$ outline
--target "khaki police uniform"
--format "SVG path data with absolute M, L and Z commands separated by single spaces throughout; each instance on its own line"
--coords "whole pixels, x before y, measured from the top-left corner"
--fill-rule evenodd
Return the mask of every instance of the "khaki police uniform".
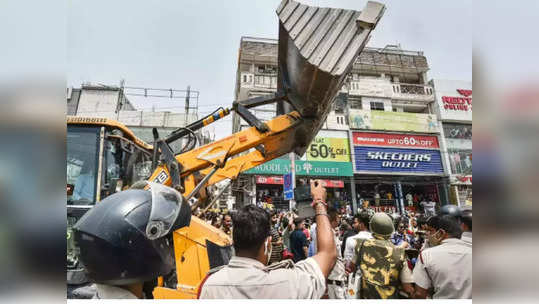
M 96 299 L 138 299 L 134 294 L 127 290 L 116 286 L 107 285 L 103 284 L 95 284 L 96 289 L 96 293 L 93 298 Z
M 326 280 L 317 262 L 312 258 L 308 258 L 295 264 L 289 260 L 286 260 L 270 266 L 266 266 L 254 259 L 235 256 L 230 259 L 229 264 L 222 269 L 210 275 L 203 283 L 201 287 L 200 298 L 207 299 L 319 299 L 324 295 L 326 287 Z
M 449 299 L 472 298 L 472 245 L 459 239 L 453 238 L 445 239 L 440 245 L 422 251 L 416 263 L 413 273 L 413 278 L 416 285 L 424 289 L 434 288 L 433 299 Z
M 346 275 L 344 261 L 341 252 L 341 243 L 333 229 L 334 237 L 334 241 L 336 245 L 337 255 L 336 263 L 328 276 L 327 286 L 328 294 L 329 299 L 345 299 L 345 285 Z
M 467 231 L 463 232 L 461 236 L 461 240 L 471 245 L 472 245 L 472 232 L 468 232 Z

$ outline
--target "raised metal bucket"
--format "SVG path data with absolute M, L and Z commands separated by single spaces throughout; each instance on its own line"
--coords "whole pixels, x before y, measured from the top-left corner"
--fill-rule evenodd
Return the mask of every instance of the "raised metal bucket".
M 279 18 L 279 50 L 278 54 L 279 74 L 279 89 L 287 92 L 288 99 L 293 108 L 285 104 L 279 107 L 279 114 L 297 110 L 306 121 L 296 136 L 298 147 L 295 152 L 300 155 L 304 153 L 307 146 L 314 137 L 326 119 L 334 99 L 341 87 L 346 75 L 352 67 L 354 62 L 368 40 L 370 32 L 374 29 L 385 9 L 384 5 L 370 0 L 362 11 L 307 6 L 291 0 L 283 0 L 276 11 Z

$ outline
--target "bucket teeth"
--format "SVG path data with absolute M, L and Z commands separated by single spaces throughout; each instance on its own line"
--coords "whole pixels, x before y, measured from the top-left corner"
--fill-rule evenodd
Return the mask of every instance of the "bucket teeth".
M 283 107 L 284 111 L 297 110 L 305 120 L 304 124 L 297 137 L 303 139 L 295 152 L 303 155 L 307 146 L 320 129 L 328 114 L 335 97 L 340 89 L 347 74 L 368 40 L 370 32 L 374 29 L 383 14 L 385 9 L 384 5 L 370 0 L 362 11 L 328 8 L 312 7 L 290 0 L 283 0 L 276 11 L 279 18 L 279 41 L 278 62 L 280 70 L 278 85 L 280 90 L 284 90 L 283 85 L 287 90 L 288 100 L 292 104 L 292 108 Z

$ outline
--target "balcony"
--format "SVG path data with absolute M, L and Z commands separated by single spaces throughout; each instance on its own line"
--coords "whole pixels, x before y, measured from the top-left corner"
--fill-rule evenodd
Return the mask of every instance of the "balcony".
M 410 84 L 400 83 L 392 83 L 392 91 L 393 93 L 391 97 L 392 99 L 418 101 L 428 103 L 434 101 L 433 87 L 425 85 Z

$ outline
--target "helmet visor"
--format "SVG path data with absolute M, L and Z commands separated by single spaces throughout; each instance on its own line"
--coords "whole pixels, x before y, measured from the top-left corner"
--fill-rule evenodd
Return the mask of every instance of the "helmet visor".
M 183 196 L 177 191 L 167 186 L 156 183 L 148 182 L 152 197 L 152 202 L 150 216 L 146 229 L 146 235 L 148 239 L 153 240 L 161 237 L 169 233 L 177 219 L 182 207 L 187 205 L 182 203 L 183 201 Z

